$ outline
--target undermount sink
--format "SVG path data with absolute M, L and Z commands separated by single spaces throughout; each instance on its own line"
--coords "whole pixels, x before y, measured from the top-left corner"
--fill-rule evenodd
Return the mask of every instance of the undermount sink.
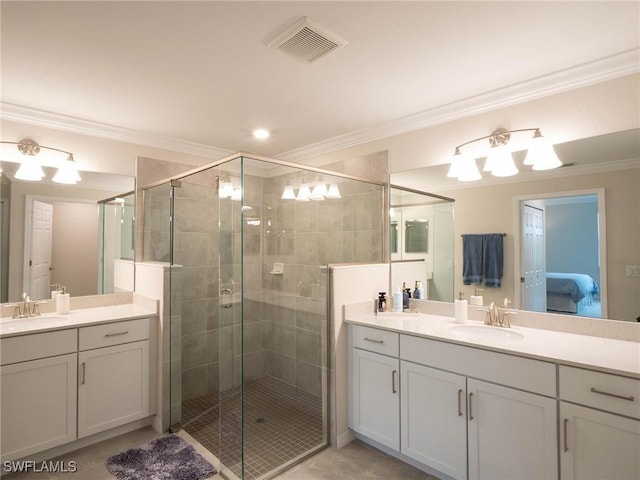
M 483 340 L 514 341 L 521 340 L 525 337 L 521 333 L 512 330 L 508 328 L 488 326 L 486 325 L 455 325 L 450 327 L 450 331 L 456 336 L 470 340 Z
M 46 316 L 24 317 L 25 318 L 9 319 L 3 321 L 0 327 L 3 332 L 9 332 L 24 328 L 25 324 L 32 328 L 51 327 L 66 323 L 70 320 L 65 316 Z

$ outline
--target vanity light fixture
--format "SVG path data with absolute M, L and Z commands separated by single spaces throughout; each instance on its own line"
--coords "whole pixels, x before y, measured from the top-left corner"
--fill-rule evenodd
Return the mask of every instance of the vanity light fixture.
M 306 182 L 302 183 L 299 188 L 297 194 L 289 181 L 284 188 L 280 198 L 284 200 L 311 201 L 309 200 L 321 201 L 327 199 L 338 199 L 342 197 L 337 183 L 331 183 L 327 188 L 327 183 L 322 180 L 318 180 L 312 187 Z
M 71 152 L 51 147 L 43 146 L 32 140 L 27 138 L 19 142 L 7 141 L 0 141 L 3 147 L 1 160 L 21 164 L 15 175 L 15 179 L 30 181 L 41 181 L 45 176 L 42 166 L 53 167 L 58 169 L 52 180 L 57 183 L 74 184 L 81 180 L 77 165 Z
M 551 143 L 542 135 L 539 128 L 508 130 L 499 127 L 489 135 L 477 138 L 458 145 L 452 158 L 447 176 L 462 181 L 474 181 L 482 178 L 476 164 L 476 159 L 486 157 L 486 162 L 483 171 L 498 177 L 506 177 L 516 175 L 518 171 L 513 159 L 512 152 L 521 149 L 528 149 L 524 164 L 531 166 L 533 170 L 545 170 L 559 167 L 563 164 L 558 158 Z M 523 148 L 516 147 L 512 149 L 507 146 L 512 134 L 518 134 L 522 132 L 534 132 L 533 136 Z M 474 143 L 489 139 L 489 148 L 482 151 L 478 151 L 472 156 L 462 151 L 463 147 L 467 147 Z

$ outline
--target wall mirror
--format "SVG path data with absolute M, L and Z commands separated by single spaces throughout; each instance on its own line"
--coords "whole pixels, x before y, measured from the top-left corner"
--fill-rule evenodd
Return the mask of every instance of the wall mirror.
M 499 178 L 485 174 L 481 180 L 474 182 L 461 182 L 447 177 L 448 163 L 390 175 L 392 183 L 435 193 L 455 200 L 454 292 L 462 291 L 467 296 L 473 293 L 475 285 L 462 285 L 462 233 L 506 232 L 504 247 L 504 272 L 501 288 L 484 289 L 485 304 L 491 301 L 501 302 L 504 297 L 512 299 L 516 308 L 563 313 L 599 318 L 634 321 L 640 316 L 640 278 L 633 273 L 640 262 L 640 129 L 634 129 L 555 145 L 555 149 L 564 166 L 554 170 L 535 172 L 523 166 L 524 152 L 514 152 L 514 158 L 520 172 L 513 177 Z M 524 246 L 523 213 L 524 208 L 537 209 L 542 216 L 544 228 L 543 259 L 544 286 L 540 298 L 532 300 L 522 293 L 526 275 Z M 553 298 L 553 288 L 568 290 L 583 289 L 582 298 Z M 593 279 L 593 284 L 579 286 L 570 277 L 576 275 L 582 277 L 578 281 Z M 481 170 L 484 159 L 476 161 Z M 561 279 L 552 278 L 555 274 L 560 274 Z
M 391 292 L 404 285 L 414 291 L 418 281 L 423 288 L 426 299 L 453 302 L 453 276 L 454 272 L 453 251 L 454 242 L 453 235 L 453 199 L 398 186 L 390 185 L 390 207 L 389 238 L 391 265 Z
M 82 181 L 74 185 L 61 185 L 46 180 L 52 178 L 45 166 L 46 178 L 38 182 L 15 180 L 16 163 L 0 162 L 2 169 L 0 222 L 2 239 L 0 260 L 1 282 L 1 302 L 19 302 L 24 291 L 34 300 L 50 298 L 51 284 L 63 284 L 72 296 L 82 296 L 133 290 L 133 266 L 132 229 L 135 216 L 134 194 L 135 180 L 130 176 L 80 171 Z

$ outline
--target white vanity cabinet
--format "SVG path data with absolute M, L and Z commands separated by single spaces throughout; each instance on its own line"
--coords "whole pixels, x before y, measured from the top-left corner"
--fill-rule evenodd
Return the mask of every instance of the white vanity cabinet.
M 578 368 L 561 366 L 559 383 L 560 387 L 561 476 L 562 479 L 596 479 L 605 478 L 609 480 L 636 479 L 640 478 L 640 380 Z
M 350 325 L 352 369 L 350 380 L 350 427 L 363 436 L 382 444 L 397 452 L 402 459 L 406 457 L 455 479 L 558 479 L 558 449 L 556 364 L 357 325 Z M 391 441 L 392 435 L 399 431 L 401 442 Z M 393 389 L 400 384 L 399 402 Z M 396 352 L 394 335 L 399 335 L 399 344 Z M 392 374 L 399 363 L 399 379 Z M 399 428 L 394 424 L 399 414 L 400 420 Z
M 0 405 L 2 461 L 17 459 L 30 454 L 67 443 L 76 439 L 76 382 L 77 360 L 77 334 L 75 329 L 65 330 L 0 339 L 1 367 L 0 365 L 1 398 Z
M 467 382 L 468 402 L 468 441 L 469 479 L 557 479 L 557 453 L 556 400 L 539 395 L 468 378 Z
M 78 377 L 78 437 L 81 438 L 149 416 L 149 337 L 150 331 L 149 318 L 79 328 Z
M 466 380 L 464 376 L 405 361 L 401 361 L 401 452 L 406 455 L 456 479 L 465 479 L 467 472 L 467 449 Z
M 349 388 L 350 405 L 349 410 L 349 425 L 353 430 L 395 450 L 400 448 L 399 408 L 400 404 L 399 383 L 398 334 L 391 332 L 364 327 L 356 327 L 351 331 L 350 340 L 352 345 L 349 366 L 350 377 Z
M 403 365 L 401 378 L 402 390 L 402 453 L 454 478 L 468 479 L 513 479 L 518 478 L 557 479 L 556 375 L 555 364 L 407 335 L 400 335 L 400 356 Z M 421 372 L 422 389 L 413 391 L 415 372 Z
M 20 459 L 75 441 L 87 445 L 85 437 L 120 426 L 127 430 L 126 424 L 148 417 L 154 413 L 152 404 L 153 340 L 155 331 L 152 317 L 130 320 L 116 321 L 38 333 L 0 337 L 0 401 L 1 453 L 2 461 Z M 105 435 L 116 434 L 117 429 Z

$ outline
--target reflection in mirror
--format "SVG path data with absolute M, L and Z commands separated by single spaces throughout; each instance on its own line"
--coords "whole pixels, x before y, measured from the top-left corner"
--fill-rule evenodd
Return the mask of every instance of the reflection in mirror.
M 0 257 L 1 284 L 0 292 L 3 303 L 20 301 L 23 291 L 34 300 L 51 298 L 51 285 L 60 284 L 66 287 L 71 296 L 95 295 L 101 293 L 100 276 L 99 201 L 134 189 L 134 177 L 92 172 L 81 172 L 82 181 L 74 185 L 54 184 L 47 180 L 52 175 L 47 175 L 43 181 L 21 181 L 15 179 L 16 163 L 0 162 L 2 170 L 1 200 L 2 251 Z M 128 284 L 133 285 L 133 277 Z
M 135 195 L 133 191 L 103 200 L 99 202 L 100 214 L 99 250 L 100 256 L 98 278 L 98 292 L 104 294 L 133 290 L 134 266 L 135 218 Z
M 392 183 L 428 191 L 454 198 L 456 203 L 455 229 L 458 234 L 467 233 L 506 232 L 504 256 L 504 274 L 501 288 L 486 288 L 483 293 L 485 303 L 500 302 L 506 297 L 513 299 L 515 308 L 564 313 L 635 322 L 640 313 L 640 277 L 633 276 L 633 267 L 640 264 L 640 129 L 634 129 L 555 145 L 555 149 L 564 166 L 555 170 L 535 172 L 523 165 L 523 152 L 515 152 L 514 157 L 520 171 L 516 176 L 505 178 L 486 176 L 478 182 L 463 182 L 447 178 L 448 163 L 390 175 Z M 522 263 L 525 257 L 520 208 L 524 202 L 545 209 L 544 278 L 549 273 L 589 275 L 596 285 L 585 286 L 575 299 L 548 298 L 547 285 L 541 298 L 545 305 L 527 306 L 522 281 L 527 276 Z M 474 286 L 463 286 L 461 265 L 462 247 L 460 236 L 455 236 L 455 292 L 461 291 L 468 296 L 473 294 Z M 554 279 L 550 284 L 566 281 Z
M 449 198 L 395 186 L 390 187 L 390 227 L 391 279 L 390 291 L 394 292 L 403 285 L 411 289 L 413 295 L 417 281 L 422 286 L 426 299 L 453 302 L 453 275 L 454 271 L 453 254 L 454 239 L 453 222 L 453 200 Z

